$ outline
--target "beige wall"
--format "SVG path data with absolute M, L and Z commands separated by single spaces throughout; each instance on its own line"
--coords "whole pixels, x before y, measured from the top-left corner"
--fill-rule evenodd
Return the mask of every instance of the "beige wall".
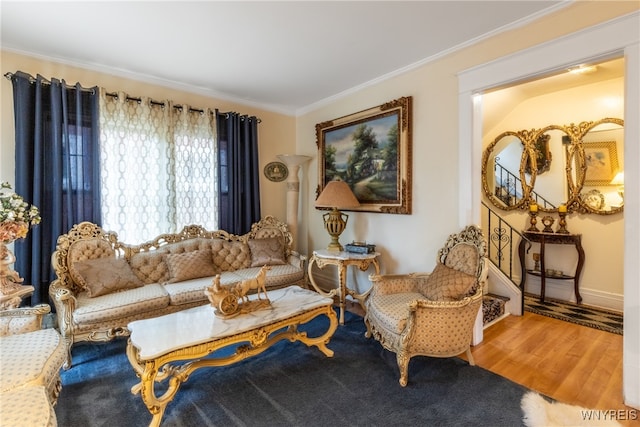
M 179 104 L 184 104 L 199 108 L 205 107 L 217 108 L 221 111 L 236 111 L 243 114 L 254 115 L 263 120 L 259 126 L 259 155 L 261 168 L 271 161 L 277 160 L 276 155 L 295 151 L 295 119 L 296 118 L 227 101 L 133 80 L 17 54 L 12 52 L 2 51 L 0 67 L 3 75 L 8 72 L 22 71 L 35 76 L 39 73 L 47 79 L 54 78 L 63 79 L 70 84 L 80 83 L 85 87 L 99 86 L 109 91 L 122 91 L 136 97 L 145 96 L 157 100 L 169 99 Z M 0 128 L 0 181 L 14 182 L 14 125 L 12 87 L 10 80 L 2 78 L 0 82 Z M 285 221 L 286 211 L 286 182 L 274 183 L 266 179 L 262 173 L 261 180 L 262 215 L 271 214 Z
M 381 254 L 382 272 L 401 273 L 416 271 L 428 271 L 434 266 L 436 254 L 448 235 L 459 228 L 458 181 L 459 177 L 458 162 L 458 73 L 504 56 L 637 10 L 639 5 L 626 2 L 577 2 L 555 13 L 524 26 L 501 34 L 401 75 L 389 79 L 298 117 L 297 124 L 298 152 L 316 156 L 309 166 L 307 185 L 308 198 L 302 216 L 306 221 L 301 232 L 300 243 L 308 252 L 328 245 L 328 236 L 322 226 L 321 211 L 316 210 L 313 205 L 318 176 L 317 148 L 315 138 L 315 124 L 360 111 L 403 96 L 413 96 L 413 215 L 403 215 L 354 212 L 350 214 L 349 224 L 341 239 L 342 243 L 358 240 L 364 240 L 376 244 Z M 354 282 L 360 290 L 369 287 L 365 274 L 358 274 Z

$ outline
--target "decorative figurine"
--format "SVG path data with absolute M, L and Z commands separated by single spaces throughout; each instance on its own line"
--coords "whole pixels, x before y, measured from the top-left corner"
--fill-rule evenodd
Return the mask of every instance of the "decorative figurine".
M 542 219 L 542 224 L 544 225 L 543 232 L 552 233 L 553 233 L 553 231 L 552 226 L 555 221 L 551 216 L 544 216 Z
M 534 266 L 533 270 L 536 271 L 540 271 L 540 253 L 533 253 Z
M 216 275 L 213 280 L 211 286 L 206 288 L 204 292 L 211 304 L 215 308 L 214 313 L 217 317 L 228 318 L 235 316 L 242 313 L 247 313 L 270 305 L 271 303 L 268 297 L 265 284 L 267 271 L 271 270 L 271 267 L 265 265 L 260 270 L 255 278 L 247 279 L 229 286 L 225 286 L 221 285 L 220 275 Z M 247 294 L 253 290 L 257 290 L 257 300 L 249 300 Z M 261 298 L 261 293 L 264 293 L 264 299 Z

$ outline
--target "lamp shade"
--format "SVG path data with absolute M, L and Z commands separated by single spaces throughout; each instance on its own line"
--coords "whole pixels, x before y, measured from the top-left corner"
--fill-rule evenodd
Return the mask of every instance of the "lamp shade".
M 624 172 L 618 172 L 610 183 L 612 185 L 624 185 Z
M 329 182 L 325 187 L 315 202 L 315 207 L 340 208 L 347 208 L 358 207 L 360 204 L 355 196 L 346 182 L 334 180 Z

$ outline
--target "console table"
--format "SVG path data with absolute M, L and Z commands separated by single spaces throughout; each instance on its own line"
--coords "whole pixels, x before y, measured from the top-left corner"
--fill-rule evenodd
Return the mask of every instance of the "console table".
M 380 254 L 376 252 L 365 254 L 352 253 L 343 251 L 315 250 L 308 263 L 308 276 L 310 282 L 318 293 L 325 296 L 332 297 L 338 295 L 340 310 L 339 324 L 344 325 L 344 316 L 346 297 L 347 294 L 355 298 L 365 310 L 364 301 L 370 290 L 362 294 L 357 294 L 354 290 L 348 289 L 346 275 L 347 267 L 351 265 L 356 266 L 362 271 L 366 271 L 373 264 L 376 274 L 380 274 L 380 268 L 377 259 Z M 314 262 L 321 269 L 328 265 L 334 265 L 338 267 L 339 275 L 339 287 L 330 291 L 329 293 L 324 292 L 316 283 L 313 277 L 312 269 Z
M 585 254 L 581 244 L 581 234 L 567 234 L 540 232 L 522 231 L 524 238 L 520 241 L 518 252 L 522 270 L 522 278 L 521 287 L 524 293 L 524 286 L 526 282 L 526 275 L 529 274 L 540 277 L 541 283 L 540 301 L 544 303 L 546 279 L 549 278 L 574 281 L 574 291 L 577 303 L 580 304 L 582 300 L 579 291 L 579 278 L 584 264 Z M 548 274 L 545 267 L 545 244 L 567 244 L 575 246 L 578 256 L 578 261 L 574 275 L 558 274 Z M 525 256 L 525 246 L 527 241 L 534 242 L 540 244 L 540 270 L 526 269 Z

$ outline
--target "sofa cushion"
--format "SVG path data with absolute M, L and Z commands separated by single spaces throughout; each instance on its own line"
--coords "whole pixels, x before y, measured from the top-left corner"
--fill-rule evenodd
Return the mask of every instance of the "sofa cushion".
M 3 427 L 14 427 L 35 426 L 48 427 L 57 426 L 57 421 L 55 412 L 48 398 L 46 389 L 42 386 L 31 386 L 6 392 L 2 392 L 0 396 L 0 412 L 1 423 Z
M 432 301 L 449 301 L 458 300 L 466 296 L 472 295 L 475 291 L 477 284 L 477 278 L 473 276 L 438 263 L 433 271 L 424 283 L 420 284 L 420 292 Z
M 216 239 L 211 242 L 211 247 L 213 262 L 219 272 L 232 271 L 250 267 L 251 263 L 251 253 L 248 244 L 238 241 L 228 241 Z
M 0 393 L 29 385 L 41 385 L 46 387 L 59 376 L 59 371 L 67 357 L 63 341 L 56 329 L 43 329 L 37 331 L 14 335 L 5 336 L 0 338 L 0 366 L 2 370 L 0 377 Z
M 167 252 L 163 250 L 152 250 L 147 252 L 141 252 L 133 254 L 129 260 L 129 263 L 134 273 L 144 284 L 159 283 L 165 283 L 170 277 L 168 268 L 164 260 L 164 256 Z
M 81 287 L 82 278 L 75 268 L 75 262 L 101 258 L 111 258 L 115 257 L 115 252 L 111 245 L 108 241 L 101 239 L 88 239 L 86 240 L 79 240 L 72 244 L 68 252 L 68 263 L 69 273 L 72 279 L 77 285 Z
M 169 297 L 163 286 L 159 284 L 149 284 L 138 288 L 131 289 L 125 292 L 118 292 L 93 298 L 89 297 L 86 292 L 82 292 L 76 296 L 76 309 L 73 313 L 73 321 L 79 324 L 87 324 L 96 323 L 118 319 L 128 316 L 161 309 L 168 306 L 169 302 Z
M 207 250 L 195 250 L 190 252 L 166 254 L 164 257 L 165 262 L 167 265 L 170 275 L 168 283 L 174 283 L 196 278 L 206 277 L 210 277 L 215 275 L 217 271 L 213 263 L 212 258 L 211 251 Z
M 261 267 L 265 265 L 281 265 L 286 264 L 285 255 L 285 246 L 283 240 L 277 237 L 271 237 L 273 238 L 254 239 L 250 239 L 248 243 L 251 253 L 251 267 Z
M 177 305 L 190 304 L 196 302 L 208 303 L 208 299 L 204 292 L 204 289 L 212 285 L 213 277 L 204 277 L 168 284 L 164 288 L 170 297 L 170 305 Z M 234 272 L 221 272 L 221 285 L 226 286 L 242 281 L 243 277 L 239 276 Z
M 278 288 L 293 284 L 304 279 L 304 272 L 301 268 L 288 264 L 280 265 L 273 266 L 267 273 L 265 284 L 265 288 Z M 253 267 L 235 271 L 234 273 L 239 276 L 244 280 L 256 277 L 261 267 Z
M 123 258 L 111 258 L 101 258 L 75 262 L 74 267 L 79 277 L 79 283 L 87 292 L 90 297 L 95 297 L 108 294 L 114 292 L 143 286 L 143 282 L 134 274 L 126 260 Z

